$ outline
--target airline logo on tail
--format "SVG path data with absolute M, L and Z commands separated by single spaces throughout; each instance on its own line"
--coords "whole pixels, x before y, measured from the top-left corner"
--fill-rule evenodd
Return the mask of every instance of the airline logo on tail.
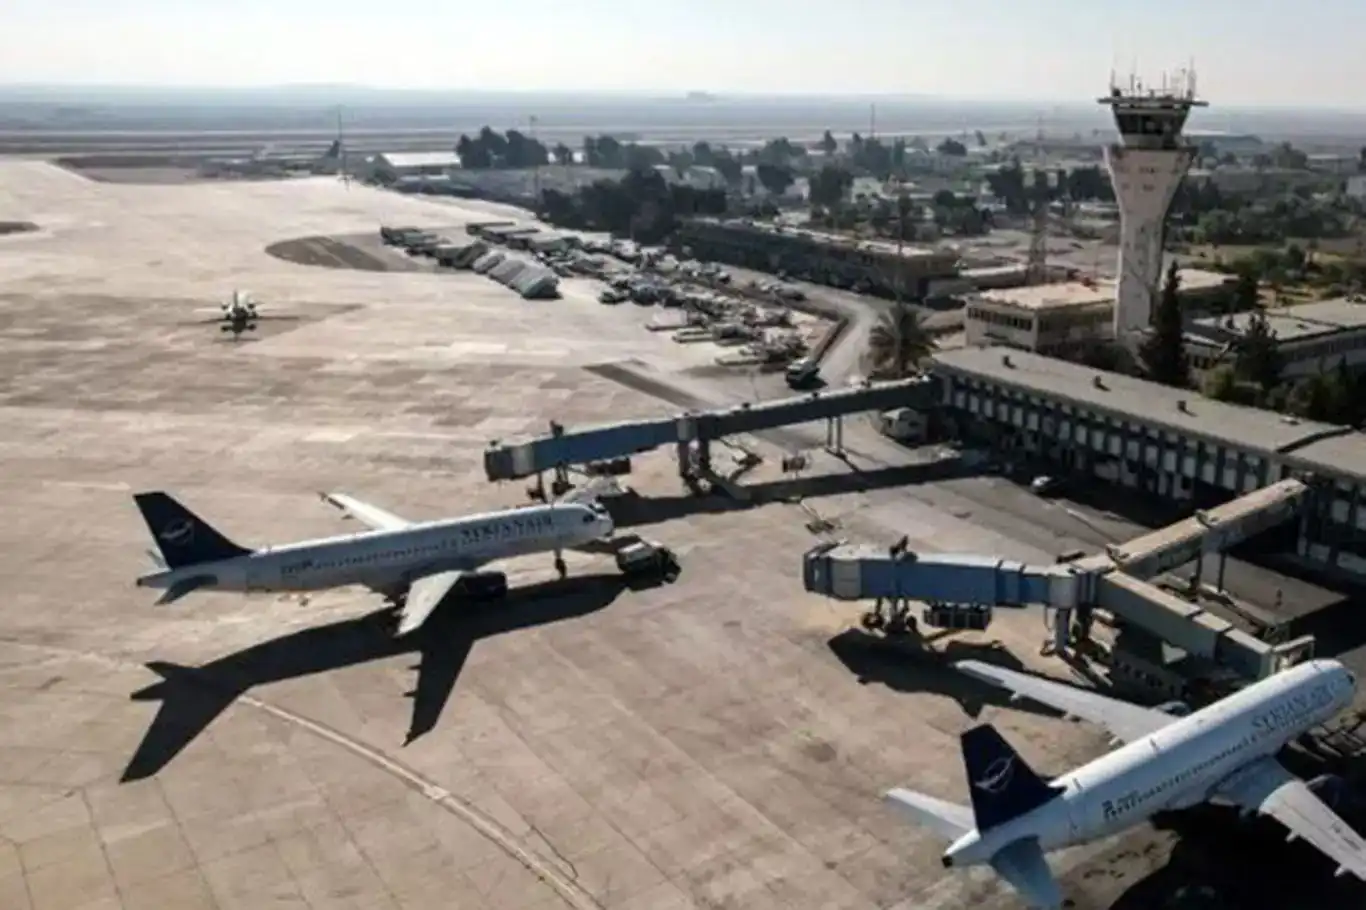
M 980 780 L 973 781 L 972 785 L 979 790 L 992 795 L 999 795 L 1007 789 L 1013 779 L 1016 763 L 1016 756 L 1010 755 L 995 760 L 988 766 Z
M 164 543 L 174 546 L 185 546 L 192 542 L 195 530 L 194 523 L 188 519 L 177 519 L 164 527 L 158 534 L 158 539 Z

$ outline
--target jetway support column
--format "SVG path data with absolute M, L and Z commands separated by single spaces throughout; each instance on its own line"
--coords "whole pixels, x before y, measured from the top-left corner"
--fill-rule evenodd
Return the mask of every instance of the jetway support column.
M 691 443 L 685 440 L 681 440 L 676 443 L 676 455 L 679 477 L 686 481 L 693 479 L 694 473 L 691 462 L 692 458 Z
M 843 438 L 843 416 L 837 415 L 827 419 L 826 451 L 838 457 L 844 455 Z

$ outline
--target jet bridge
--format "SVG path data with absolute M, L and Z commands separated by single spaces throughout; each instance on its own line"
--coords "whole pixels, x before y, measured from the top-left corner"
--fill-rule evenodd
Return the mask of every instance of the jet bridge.
M 553 471 L 562 476 L 568 468 L 646 452 L 671 444 L 678 446 L 681 474 L 691 477 L 694 470 L 710 470 L 710 443 L 728 437 L 821 420 L 829 421 L 827 439 L 831 445 L 842 445 L 841 419 L 846 415 L 905 407 L 931 408 L 937 401 L 938 386 L 930 376 L 849 388 L 701 412 L 686 412 L 676 417 L 625 422 L 571 431 L 553 422 L 547 435 L 515 443 L 491 442 L 484 454 L 485 474 L 490 481 L 514 480 Z
M 1061 651 L 1068 645 L 1073 612 L 1085 631 L 1093 608 L 1101 608 L 1120 620 L 1145 630 L 1195 656 L 1214 660 L 1253 680 L 1269 676 L 1312 649 L 1311 637 L 1275 646 L 1236 628 L 1233 624 L 1145 580 L 1212 553 L 1223 559 L 1223 551 L 1297 514 L 1309 490 L 1302 482 L 1291 478 L 1096 555 L 1058 565 L 1031 565 L 984 556 L 914 554 L 902 543 L 889 549 L 826 543 L 814 548 L 804 555 L 803 575 L 806 590 L 843 600 L 914 601 L 962 606 L 969 609 L 1042 605 L 1051 613 L 1053 638 L 1045 650 Z

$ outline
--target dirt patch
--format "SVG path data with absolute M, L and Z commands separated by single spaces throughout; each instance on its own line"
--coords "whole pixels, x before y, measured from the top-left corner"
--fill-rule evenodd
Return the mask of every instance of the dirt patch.
M 23 233 L 33 232 L 39 230 L 38 225 L 31 222 L 17 221 L 0 221 L 0 236 Z
M 422 266 L 405 255 L 382 247 L 372 250 L 367 250 L 357 243 L 332 237 L 318 236 L 278 242 L 267 247 L 265 252 L 279 259 L 297 264 L 342 269 L 351 269 L 375 272 L 422 271 Z

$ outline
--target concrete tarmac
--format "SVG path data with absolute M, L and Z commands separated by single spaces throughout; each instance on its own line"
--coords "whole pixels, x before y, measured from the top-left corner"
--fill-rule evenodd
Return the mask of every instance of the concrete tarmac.
M 24 910 L 207 908 L 715 908 L 1018 907 L 990 873 L 944 874 L 936 841 L 890 814 L 877 798 L 888 787 L 907 784 L 965 801 L 957 735 L 981 719 L 995 722 L 1041 770 L 1062 770 L 1105 748 L 1099 732 L 1013 707 L 942 668 L 938 652 L 1039 666 L 1037 616 L 1004 617 L 987 636 L 958 636 L 920 659 L 889 655 L 856 632 L 852 610 L 802 592 L 798 556 L 814 541 L 797 506 L 737 510 L 714 501 L 640 513 L 645 533 L 677 549 L 684 569 L 676 584 L 632 591 L 603 560 L 575 556 L 565 583 L 539 558 L 507 565 L 514 592 L 497 607 L 448 604 L 419 636 L 392 641 L 372 595 L 351 589 L 298 599 L 203 594 L 162 609 L 133 584 L 150 543 L 129 494 L 166 488 L 232 538 L 256 546 L 347 529 L 315 491 L 340 489 L 416 519 L 525 502 L 522 488 L 484 483 L 480 459 L 486 441 L 539 430 L 552 417 L 570 426 L 675 410 L 582 368 L 630 359 L 677 376 L 700 356 L 640 328 L 643 315 L 594 303 L 592 285 L 567 282 L 565 300 L 529 302 L 475 275 L 351 271 L 281 262 L 264 248 L 285 239 L 362 233 L 386 222 L 448 226 L 493 217 L 498 207 L 407 198 L 326 180 L 143 187 L 94 183 L 42 162 L 0 162 L 0 209 L 42 230 L 0 239 L 0 571 L 10 584 L 0 611 L 0 907 Z M 1097 844 L 1058 856 L 1056 866 L 1081 909 L 1109 907 L 1163 864 L 1170 835 L 1144 832 L 1139 840 Z M 269 320 L 237 344 L 206 322 L 235 286 L 255 291 Z M 662 456 L 642 459 L 632 482 L 648 497 L 678 497 L 672 464 Z

